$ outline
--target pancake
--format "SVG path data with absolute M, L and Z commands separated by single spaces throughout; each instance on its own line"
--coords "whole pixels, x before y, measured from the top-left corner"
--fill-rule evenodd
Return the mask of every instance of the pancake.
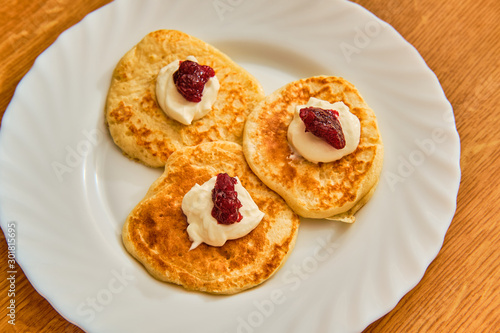
M 145 197 L 129 214 L 123 227 L 122 238 L 126 249 L 157 279 L 183 286 L 187 289 L 216 294 L 233 294 L 255 286 L 270 278 L 283 264 L 294 247 L 299 224 L 299 218 L 278 195 L 263 184 L 252 172 L 245 161 L 241 146 L 230 142 L 211 142 L 181 149 L 172 154 L 166 164 L 164 173 L 151 186 Z M 212 177 L 224 171 L 231 176 L 237 176 L 265 216 L 254 230 L 242 238 L 227 241 L 223 246 L 217 247 L 202 244 L 190 251 L 191 242 L 186 230 L 188 223 L 181 206 L 184 195 L 196 184 L 203 184 Z
M 186 146 L 193 146 L 200 143 L 221 140 L 242 143 L 242 134 L 245 120 L 250 111 L 265 95 L 258 81 L 245 70 L 220 51 L 199 39 L 175 30 L 159 30 L 150 33 L 124 55 L 117 65 L 113 73 L 105 107 L 105 117 L 112 138 L 125 155 L 150 167 L 163 167 L 169 156 L 176 150 Z M 176 60 L 184 60 L 190 55 L 195 57 L 199 64 L 212 67 L 220 84 L 220 89 L 211 111 L 201 119 L 195 121 L 190 125 L 184 125 L 167 116 L 159 106 L 156 96 L 156 78 L 161 68 Z
M 354 215 L 372 196 L 378 183 L 383 161 L 383 146 L 375 114 L 352 84 L 342 78 L 327 76 L 317 76 L 292 82 L 272 93 L 259 103 L 249 116 L 245 126 L 243 148 L 248 163 L 256 175 L 270 188 L 280 194 L 297 214 L 310 218 L 327 218 L 351 223 L 355 221 Z M 355 151 L 336 161 L 324 163 L 314 163 L 308 161 L 293 151 L 287 140 L 287 131 L 297 105 L 305 105 L 312 96 L 332 103 L 342 101 L 360 121 L 361 128 L 360 141 Z

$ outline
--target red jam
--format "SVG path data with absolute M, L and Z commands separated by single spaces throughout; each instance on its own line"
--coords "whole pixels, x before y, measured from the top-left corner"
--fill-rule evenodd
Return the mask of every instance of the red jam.
M 219 224 L 232 224 L 241 221 L 242 216 L 239 212 L 239 209 L 242 205 L 237 196 L 234 186 L 237 182 L 236 178 L 230 176 L 226 173 L 219 173 L 213 190 L 212 191 L 212 200 L 214 204 L 211 214 L 216 219 Z
M 335 110 L 325 109 L 314 107 L 307 107 L 300 110 L 300 117 L 304 123 L 306 128 L 305 132 L 309 132 L 322 139 L 335 148 L 340 149 L 344 148 L 346 144 L 344 135 L 339 118 L 339 113 Z
M 215 71 L 210 66 L 200 65 L 198 63 L 188 60 L 180 62 L 179 68 L 173 75 L 173 79 L 179 93 L 187 100 L 191 102 L 200 102 L 205 85 L 208 80 L 215 75 Z

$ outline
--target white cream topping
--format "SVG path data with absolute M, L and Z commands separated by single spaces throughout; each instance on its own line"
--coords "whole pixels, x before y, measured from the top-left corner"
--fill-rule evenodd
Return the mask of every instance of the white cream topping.
M 156 94 L 158 103 L 167 116 L 180 122 L 185 125 L 190 125 L 193 121 L 201 118 L 207 114 L 211 109 L 216 100 L 220 85 L 216 75 L 210 78 L 205 85 L 200 102 L 191 102 L 185 99 L 178 91 L 173 79 L 173 75 L 178 69 L 180 65 L 180 60 L 175 60 L 160 70 L 157 77 L 156 84 Z M 194 62 L 198 62 L 194 56 L 188 56 L 186 59 Z
M 185 195 L 182 202 L 182 209 L 187 218 L 188 225 L 187 230 L 190 240 L 193 242 L 190 250 L 196 248 L 199 244 L 204 243 L 213 246 L 223 246 L 227 240 L 240 238 L 251 232 L 260 222 L 265 214 L 261 212 L 247 191 L 241 184 L 238 178 L 235 187 L 238 198 L 243 206 L 238 209 L 243 218 L 238 222 L 231 224 L 219 224 L 211 214 L 213 206 L 212 195 L 212 190 L 215 185 L 217 177 L 215 176 L 202 185 L 196 184 Z
M 296 107 L 293 119 L 288 128 L 288 141 L 291 146 L 296 152 L 309 161 L 314 163 L 323 162 L 331 162 L 339 159 L 355 151 L 359 143 L 360 137 L 360 122 L 358 118 L 350 112 L 348 107 L 342 102 L 331 103 L 317 98 L 311 97 L 306 105 L 300 105 Z M 309 132 L 305 132 L 305 125 L 300 116 L 300 110 L 306 107 L 318 107 L 318 108 L 335 110 L 339 112 L 339 118 L 346 143 L 345 147 L 341 149 L 337 149 L 332 146 L 322 139 Z

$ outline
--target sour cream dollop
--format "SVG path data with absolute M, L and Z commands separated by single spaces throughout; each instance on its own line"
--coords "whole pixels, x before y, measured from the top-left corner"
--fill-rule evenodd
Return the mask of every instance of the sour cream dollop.
M 185 125 L 190 125 L 193 121 L 201 118 L 207 114 L 211 109 L 216 100 L 220 85 L 216 76 L 211 77 L 205 84 L 201 101 L 197 103 L 186 100 L 178 91 L 173 79 L 173 75 L 179 68 L 180 64 L 180 60 L 175 60 L 160 70 L 157 77 L 156 84 L 156 95 L 158 103 L 167 116 L 180 122 Z M 197 59 L 193 56 L 189 56 L 185 59 L 198 63 Z
M 317 98 L 311 97 L 306 105 L 300 105 L 296 107 L 293 119 L 289 126 L 287 135 L 289 144 L 297 153 L 309 161 L 314 163 L 323 162 L 331 162 L 339 159 L 355 151 L 360 141 L 360 122 L 358 118 L 349 111 L 349 107 L 342 102 L 331 103 Z M 300 110 L 306 107 L 316 107 L 324 109 L 331 109 L 339 112 L 339 118 L 346 143 L 345 147 L 341 149 L 336 149 L 322 139 L 309 132 L 305 132 L 305 125 L 300 116 Z
M 196 248 L 199 244 L 204 243 L 213 246 L 223 246 L 227 240 L 240 238 L 251 232 L 260 222 L 265 214 L 260 211 L 248 192 L 241 184 L 237 176 L 237 183 L 234 185 L 238 198 L 243 206 L 238 209 L 242 217 L 241 221 L 231 224 L 219 224 L 211 214 L 213 206 L 212 195 L 212 190 L 215 185 L 217 177 L 215 176 L 202 185 L 196 184 L 185 195 L 182 202 L 182 209 L 187 218 L 188 225 L 187 230 L 189 237 L 192 242 L 190 250 Z

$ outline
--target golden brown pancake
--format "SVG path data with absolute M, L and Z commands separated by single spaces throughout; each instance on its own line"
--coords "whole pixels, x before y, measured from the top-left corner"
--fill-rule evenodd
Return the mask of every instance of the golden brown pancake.
M 365 102 L 355 87 L 347 81 L 339 77 L 317 76 L 296 81 L 288 84 L 269 95 L 258 105 L 249 116 L 245 126 L 243 148 L 248 163 L 253 171 L 264 183 L 283 197 L 293 210 L 301 216 L 313 218 L 326 218 L 350 222 L 355 222 L 354 213 L 362 207 L 370 198 L 374 191 L 381 171 L 383 159 L 383 146 L 374 112 Z M 312 96 L 332 103 L 343 101 L 358 118 L 361 124 L 360 143 L 354 152 L 336 161 L 327 163 L 312 163 L 293 152 L 287 141 L 287 131 L 297 105 L 305 105 Z
M 181 285 L 187 289 L 219 294 L 233 294 L 260 284 L 274 274 L 283 264 L 294 247 L 299 224 L 299 218 L 276 193 L 272 191 L 255 176 L 245 161 L 241 146 L 230 142 L 212 142 L 184 148 L 173 153 L 167 162 L 162 176 L 152 184 L 146 196 L 132 211 L 124 224 L 122 238 L 126 249 L 145 266 L 148 271 L 157 279 Z M 233 177 L 237 176 L 265 216 L 256 228 L 244 237 L 228 241 L 221 247 L 210 246 L 203 243 L 190 251 L 191 242 L 186 231 L 188 224 L 181 208 L 183 196 L 196 184 L 202 184 L 222 171 Z
M 167 159 L 174 151 L 185 146 L 192 146 L 204 142 L 223 140 L 242 143 L 242 134 L 245 120 L 250 111 L 264 96 L 263 89 L 256 79 L 219 50 L 196 38 L 176 30 L 158 30 L 148 34 L 119 61 L 113 73 L 105 109 L 106 120 L 113 140 L 126 156 L 152 167 L 163 167 Z M 184 60 L 190 55 L 194 56 L 201 65 L 208 65 L 214 69 L 220 84 L 217 100 L 208 114 L 190 125 L 184 125 L 166 116 L 157 103 L 156 94 L 156 77 L 161 68 L 176 60 Z

